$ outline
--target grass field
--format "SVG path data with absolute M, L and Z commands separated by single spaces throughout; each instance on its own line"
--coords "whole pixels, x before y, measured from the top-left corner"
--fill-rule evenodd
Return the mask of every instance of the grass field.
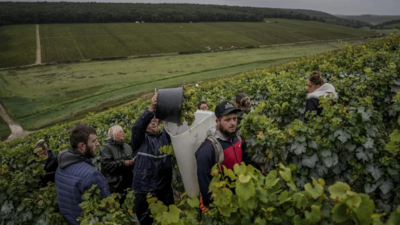
M 65 64 L 0 71 L 0 97 L 3 104 L 13 119 L 18 122 L 27 130 L 33 130 L 59 122 L 74 119 L 90 111 L 98 111 L 110 106 L 128 102 L 145 93 L 151 93 L 156 88 L 172 87 L 220 77 L 232 75 L 314 54 L 337 49 L 345 46 L 335 42 L 327 42 L 325 43 L 312 43 L 243 50 L 229 51 L 214 53 L 186 55 L 180 55 L 146 58 L 125 60 L 92 62 L 73 64 Z M 367 41 L 363 40 L 357 41 L 353 40 L 350 44 L 355 44 Z
M 0 68 L 7 67 L 27 65 L 35 63 L 36 57 L 36 29 L 35 25 L 16 25 L 14 26 L 0 26 Z
M 78 59 L 106 58 L 123 56 L 195 51 L 204 50 L 206 46 L 216 49 L 222 48 L 228 49 L 232 46 L 240 47 L 264 45 L 282 44 L 307 41 L 346 38 L 352 38 L 371 35 L 371 33 L 365 31 L 323 23 L 280 19 L 272 19 L 273 23 L 195 23 L 189 24 L 175 23 L 143 24 L 127 23 L 93 24 L 56 24 L 40 25 L 40 29 L 43 57 L 44 62 L 60 61 Z
M 367 31 L 318 22 L 280 19 L 268 19 L 268 22 L 248 23 L 221 22 L 215 23 L 148 23 L 143 24 L 127 23 L 69 24 L 40 24 L 40 34 L 42 62 L 57 62 L 86 59 L 120 57 L 139 55 L 156 54 L 205 50 L 207 45 L 214 49 L 229 49 L 233 46 L 239 47 L 282 44 L 320 40 L 330 40 L 361 37 L 375 35 Z M 35 25 L 19 25 L 17 26 L 5 26 L 0 28 L 0 42 L 5 44 L 0 46 L 0 59 L 5 59 L 0 62 L 0 67 L 10 67 L 31 64 L 35 62 L 35 51 L 36 47 L 35 34 Z
M 395 24 L 387 25 L 386 24 L 385 28 L 390 29 L 400 29 L 400 23 Z
M 11 133 L 11 132 L 8 125 L 3 119 L 4 118 L 0 117 L 0 140 L 4 140 L 8 138 L 8 137 Z

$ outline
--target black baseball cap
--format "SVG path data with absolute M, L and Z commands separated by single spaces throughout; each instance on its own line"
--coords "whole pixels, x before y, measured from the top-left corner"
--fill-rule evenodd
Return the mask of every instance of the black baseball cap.
M 215 110 L 215 114 L 217 118 L 233 113 L 237 113 L 241 111 L 241 109 L 236 108 L 231 102 L 227 101 L 223 101 L 216 106 Z

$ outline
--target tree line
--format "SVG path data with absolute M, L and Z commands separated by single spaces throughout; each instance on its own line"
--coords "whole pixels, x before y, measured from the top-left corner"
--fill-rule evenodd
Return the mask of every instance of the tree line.
M 382 23 L 371 27 L 371 28 L 376 29 L 385 29 L 386 27 L 387 26 L 395 24 L 400 24 L 400 19 L 398 20 L 393 20 Z M 398 26 L 399 28 L 400 26 L 400 25 Z
M 306 11 L 271 8 L 241 7 L 237 6 L 215 5 L 185 4 L 154 4 L 132 3 L 100 3 L 92 2 L 82 3 L 60 2 L 0 2 L 0 25 L 43 23 L 99 23 L 122 22 L 194 22 L 220 22 L 224 21 L 239 22 L 260 22 L 267 18 L 280 18 L 327 22 L 345 26 L 356 27 L 364 26 L 362 22 L 347 20 L 327 18 L 320 17 Z

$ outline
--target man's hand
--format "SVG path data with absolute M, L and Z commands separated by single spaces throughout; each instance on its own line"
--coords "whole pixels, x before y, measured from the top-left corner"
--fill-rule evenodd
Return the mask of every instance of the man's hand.
M 157 93 L 155 93 L 155 94 L 152 98 L 150 107 L 148 109 L 150 112 L 154 112 L 156 108 L 157 102 Z
M 134 159 L 130 160 L 126 160 L 124 161 L 124 165 L 128 167 L 134 164 Z

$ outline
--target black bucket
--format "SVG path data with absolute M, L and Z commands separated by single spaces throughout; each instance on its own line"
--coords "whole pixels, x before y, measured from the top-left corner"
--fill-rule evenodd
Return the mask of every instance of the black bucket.
M 178 88 L 162 89 L 158 90 L 157 104 L 156 109 L 156 118 L 165 121 L 177 124 L 179 124 L 181 115 L 183 98 L 183 86 Z

